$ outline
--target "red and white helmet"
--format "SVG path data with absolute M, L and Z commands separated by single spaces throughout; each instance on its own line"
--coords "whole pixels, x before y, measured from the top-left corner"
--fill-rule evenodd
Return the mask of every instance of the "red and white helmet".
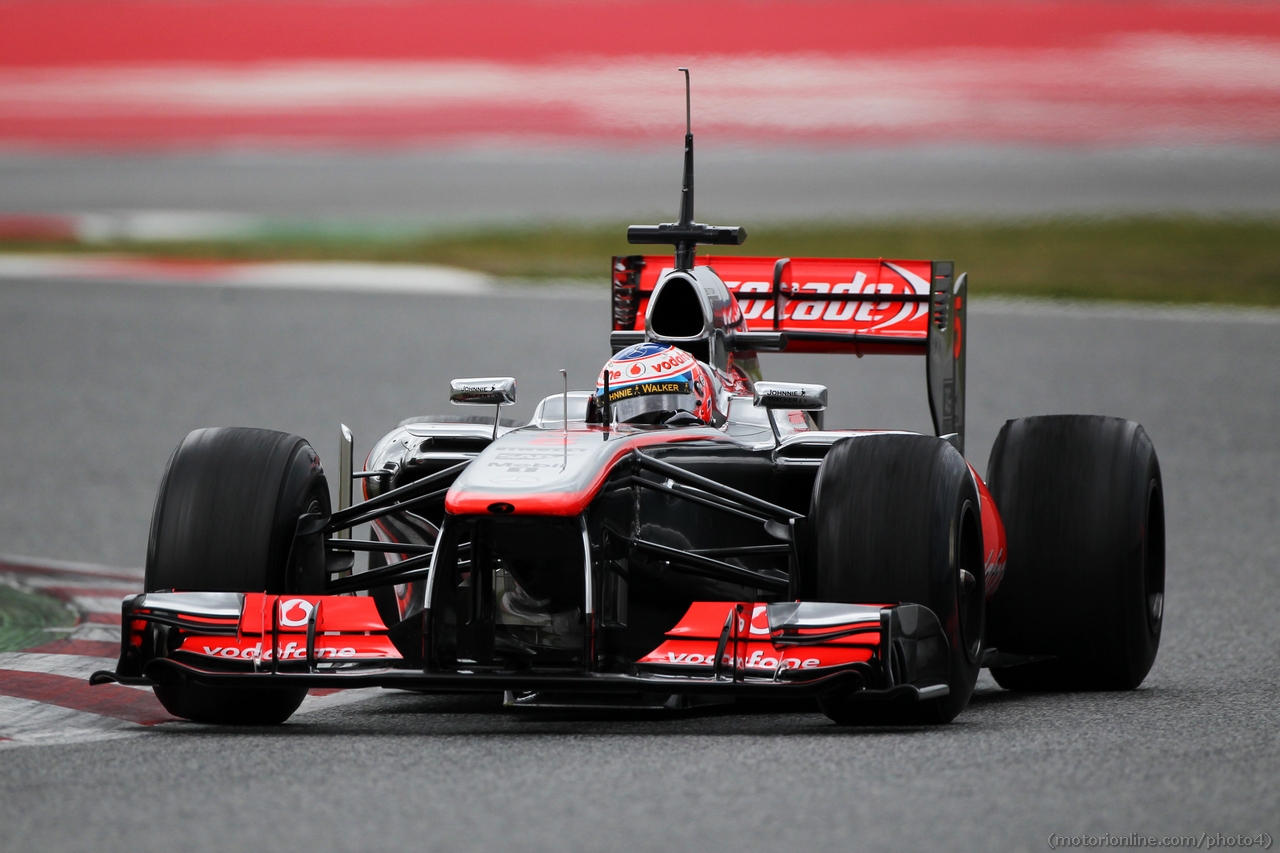
M 715 424 L 720 420 L 717 416 L 718 385 L 709 369 L 687 352 L 670 345 L 652 342 L 645 342 L 625 348 L 607 362 L 596 384 L 596 409 L 603 410 L 605 381 L 607 374 L 611 417 L 614 422 L 644 424 L 662 424 L 674 420 L 699 421 L 705 424 Z

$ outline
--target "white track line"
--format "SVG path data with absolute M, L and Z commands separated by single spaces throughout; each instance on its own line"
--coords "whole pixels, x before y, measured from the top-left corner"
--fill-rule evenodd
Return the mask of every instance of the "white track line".
M 472 271 L 438 265 L 340 262 L 194 263 L 100 255 L 72 256 L 0 254 L 0 280 L 85 281 L 140 284 L 317 291 L 480 296 L 494 293 L 494 285 L 489 276 Z
M 117 617 L 120 616 L 123 596 L 116 596 L 108 597 L 97 595 L 72 595 L 71 600 L 72 607 L 83 613 L 111 614 Z
M 121 641 L 121 627 L 117 625 L 111 625 L 85 622 L 78 625 L 65 635 L 67 639 L 113 643 L 118 645 Z M 119 604 L 115 612 L 119 612 Z
M 4 565 L 0 563 L 0 575 L 19 581 L 21 586 L 35 590 L 51 588 L 58 589 L 81 586 L 99 591 L 106 590 L 119 590 L 119 598 L 113 598 L 117 612 L 124 596 L 142 591 L 142 579 L 135 580 L 120 580 L 96 577 L 85 580 L 69 581 L 66 576 L 55 574 L 43 574 L 17 573 L 6 570 Z
M 118 660 L 113 658 L 73 655 L 38 653 L 19 653 L 0 653 L 0 670 L 40 673 L 87 679 L 93 672 L 101 670 L 114 670 Z
M 100 613 L 120 615 L 123 596 L 113 597 L 73 595 L 70 602 L 74 608 L 83 613 Z
M 0 748 L 25 745 L 55 745 L 134 737 L 145 732 L 146 727 L 111 717 L 74 710 L 32 700 L 0 695 L 0 739 Z

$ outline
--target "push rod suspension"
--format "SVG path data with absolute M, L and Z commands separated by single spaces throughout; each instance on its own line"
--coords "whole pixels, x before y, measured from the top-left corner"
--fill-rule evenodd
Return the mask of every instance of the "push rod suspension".
M 458 474 L 472 461 L 467 460 L 408 484 L 391 490 L 368 500 L 332 514 L 328 527 L 333 530 L 344 529 L 358 523 L 360 519 L 375 508 L 390 505 L 398 505 L 402 498 L 416 495 L 433 485 Z M 375 518 L 380 516 L 374 515 L 368 518 Z
M 792 550 L 790 545 L 780 544 L 775 545 L 740 546 L 702 549 L 691 549 L 690 553 L 708 557 L 731 556 L 786 555 Z
M 789 581 L 784 578 L 776 578 L 721 561 L 644 540 L 635 539 L 630 542 L 637 549 L 663 558 L 674 564 L 680 564 L 716 579 L 777 593 L 786 593 L 789 588 Z
M 794 518 L 803 517 L 803 513 L 796 512 L 768 502 L 754 496 L 656 459 L 636 450 L 631 453 L 633 464 L 638 468 L 660 474 L 678 483 L 689 485 L 754 510 L 769 518 L 785 523 Z
M 693 491 L 687 488 L 673 488 L 665 484 L 637 477 L 630 477 L 629 484 L 667 494 L 702 505 L 721 510 L 752 521 L 764 523 L 772 519 L 747 511 L 713 495 Z
M 401 562 L 348 577 L 329 581 L 325 592 L 332 594 L 368 589 L 372 587 L 402 583 L 429 575 L 432 554 L 424 554 Z
M 412 554 L 428 554 L 433 550 L 433 546 L 410 543 L 400 543 L 364 540 L 347 540 L 331 539 L 326 542 L 333 550 L 342 551 L 359 551 Z
M 376 507 L 351 518 L 338 519 L 336 514 L 325 527 L 325 532 L 332 532 L 368 522 L 392 513 L 406 510 L 411 507 L 442 500 L 448 492 L 446 488 L 384 506 Z M 366 504 L 360 504 L 352 509 L 364 508 Z

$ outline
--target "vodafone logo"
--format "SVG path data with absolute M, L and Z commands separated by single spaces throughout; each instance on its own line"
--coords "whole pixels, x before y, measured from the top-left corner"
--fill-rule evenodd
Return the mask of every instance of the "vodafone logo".
M 821 666 L 821 660 L 817 658 L 806 659 L 768 656 L 765 651 L 756 649 L 747 657 L 739 656 L 735 658 L 727 653 L 722 656 L 722 665 L 734 665 L 740 669 L 757 669 L 774 670 L 780 667 L 784 669 L 811 669 Z M 681 653 L 667 652 L 666 660 L 658 658 L 656 662 L 672 665 L 713 665 L 715 661 L 714 652 L 705 655 L 697 653 Z
M 202 645 L 203 654 L 208 656 L 249 660 L 269 661 L 275 658 L 271 649 L 263 650 L 260 642 L 250 647 Z M 357 656 L 357 650 L 353 647 L 318 646 L 314 649 L 315 659 L 320 660 L 327 658 L 352 658 Z M 306 660 L 307 652 L 305 644 L 294 642 L 277 648 L 279 660 Z M 382 653 L 365 651 L 362 656 L 386 657 Z M 192 649 L 183 649 L 187 651 L 195 651 Z
M 757 604 L 754 609 L 752 614 L 750 628 L 750 633 L 756 635 L 769 635 L 770 631 L 767 613 L 767 605 L 761 604 Z
M 625 350 L 608 363 L 597 380 L 596 387 L 600 390 L 606 380 L 613 386 L 665 379 L 687 372 L 697 362 L 690 354 L 667 345 L 648 342 Z
M 694 360 L 690 355 L 679 350 L 657 356 L 635 361 L 622 363 L 619 370 L 610 370 L 611 379 L 636 379 L 652 373 L 660 375 L 674 372 L 678 372 L 692 364 Z
M 754 606 L 749 625 L 740 615 L 737 619 L 738 623 L 738 630 L 740 634 L 748 632 L 753 635 L 770 635 L 767 612 L 767 604 L 758 604 Z
M 680 350 L 675 350 L 670 356 L 658 361 L 654 366 L 656 370 L 661 371 L 673 370 L 684 367 L 692 363 L 693 360 L 691 356 Z
M 281 602 L 279 618 L 280 624 L 287 627 L 295 627 L 302 626 L 307 624 L 313 611 L 314 607 L 311 603 L 303 599 L 293 598 Z

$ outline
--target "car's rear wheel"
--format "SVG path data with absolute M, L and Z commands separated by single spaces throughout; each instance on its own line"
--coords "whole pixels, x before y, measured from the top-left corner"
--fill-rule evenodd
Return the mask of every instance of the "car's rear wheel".
M 324 589 L 324 546 L 292 549 L 298 518 L 306 512 L 330 513 L 328 485 L 318 455 L 304 439 L 286 433 L 250 428 L 214 428 L 195 430 L 178 445 L 169 461 L 156 498 L 149 540 L 145 576 L 145 590 L 317 593 Z M 305 699 L 306 688 L 242 688 L 208 687 L 177 678 L 155 687 L 156 696 L 171 714 L 200 722 L 245 725 L 276 725 L 289 717 Z
M 842 440 L 832 447 L 818 474 L 809 515 L 812 541 L 812 583 L 817 600 L 853 603 L 918 603 L 930 608 L 938 616 L 950 648 L 949 695 L 900 706 L 873 705 L 848 696 L 828 696 L 819 701 L 824 713 L 841 724 L 926 724 L 950 722 L 967 704 L 977 679 L 982 651 L 985 593 L 979 499 L 975 482 L 962 456 L 948 442 L 922 435 L 869 435 Z
M 1004 657 L 1019 656 L 1031 659 L 1017 665 L 992 667 L 992 675 L 1002 687 L 1021 690 L 1117 690 L 1137 688 L 1154 663 L 1160 639 L 1164 601 L 1164 521 L 1162 479 L 1154 447 L 1141 425 L 1117 417 L 1059 415 L 1012 420 L 1003 425 L 991 452 L 987 482 L 1006 527 L 1008 555 L 1006 575 L 989 608 L 988 640 Z

